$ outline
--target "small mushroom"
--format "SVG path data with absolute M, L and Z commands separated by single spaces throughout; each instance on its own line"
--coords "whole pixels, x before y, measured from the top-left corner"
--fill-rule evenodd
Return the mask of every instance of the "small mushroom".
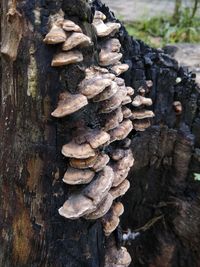
M 121 149 L 122 148 L 126 149 L 130 148 L 131 144 L 131 142 L 132 142 L 130 138 L 126 138 L 120 142 Z
M 124 157 L 117 162 L 116 165 L 118 170 L 124 170 L 132 167 L 134 163 L 134 160 L 132 151 L 129 149 L 127 150 L 125 150 L 124 153 Z
M 124 106 L 122 107 L 122 111 L 124 119 L 126 119 L 132 117 L 132 111 L 128 108 Z
M 147 87 L 151 88 L 153 85 L 153 81 L 151 80 L 147 80 L 146 83 Z
M 121 140 L 125 139 L 132 130 L 133 129 L 133 125 L 131 121 L 132 120 L 127 119 L 125 120 L 116 128 L 110 131 L 109 132 L 111 138 L 110 141 L 113 142 L 117 140 Z
M 180 115 L 182 113 L 183 109 L 182 105 L 180 101 L 174 101 L 173 106 L 175 111 L 177 115 Z
M 111 233 L 116 229 L 120 222 L 120 220 L 118 216 L 113 215 L 112 211 L 111 213 L 107 213 L 103 218 L 102 220 L 103 228 L 105 236 L 110 236 Z
M 122 105 L 126 105 L 132 102 L 132 101 L 131 97 L 127 95 L 123 100 L 122 103 Z
M 99 19 L 104 21 L 106 18 L 106 16 L 100 11 L 95 11 L 94 18 L 95 19 Z
M 103 102 L 102 103 L 102 107 L 100 111 L 100 113 L 109 113 L 116 109 L 120 107 L 123 100 L 126 97 L 127 91 L 120 88 L 119 89 L 114 96 L 113 96 L 109 99 Z
M 129 190 L 130 186 L 130 182 L 126 179 L 116 187 L 112 187 L 110 191 L 109 192 L 113 197 L 114 200 L 119 197 L 125 195 L 125 193 Z
M 112 186 L 113 187 L 118 187 L 128 176 L 130 169 L 130 168 L 125 169 L 121 169 L 121 171 L 118 167 L 117 164 L 113 164 L 112 167 L 114 174 L 115 174 L 114 179 Z
M 66 157 L 81 159 L 84 159 L 89 158 L 95 156 L 95 152 L 94 150 L 89 144 L 85 143 L 80 145 L 75 143 L 76 142 L 72 141 L 67 144 L 63 146 L 62 150 L 62 154 Z
M 96 208 L 96 207 L 91 199 L 88 198 L 81 194 L 75 194 L 71 196 L 70 197 L 59 210 L 59 214 L 64 217 L 70 219 L 77 219 L 89 213 L 93 212 Z
M 105 42 L 104 43 L 102 46 L 102 49 L 107 51 L 110 52 L 118 52 L 116 53 L 120 52 L 121 45 L 119 40 L 116 38 L 113 38 L 109 39 Z M 122 63 L 121 62 L 117 62 L 117 63 L 122 65 Z
M 66 172 L 63 179 L 63 182 L 67 184 L 74 185 L 83 184 L 87 184 L 91 182 L 95 175 L 95 172 L 89 169 L 82 170 L 69 167 Z
M 43 41 L 45 42 L 43 43 L 50 44 L 57 44 L 65 42 L 65 41 L 67 37 L 67 35 L 63 29 L 59 26 L 55 24 L 54 23 L 51 29 L 47 35 L 45 37 Z
M 89 133 L 88 134 L 86 138 L 88 143 L 90 144 L 93 149 L 95 149 L 101 146 L 110 141 L 110 136 L 107 132 L 100 130 L 94 130 Z
M 133 106 L 138 107 L 142 105 L 151 106 L 153 104 L 152 99 L 148 98 L 138 95 L 134 98 L 134 99 L 132 103 Z
M 98 177 L 89 184 L 83 191 L 83 195 L 91 199 L 95 205 L 98 205 L 107 195 L 112 185 L 114 177 L 114 174 L 112 168 L 108 166 L 106 166 L 102 171 L 98 173 Z
M 131 87 L 126 87 L 127 91 L 127 95 L 131 96 L 134 95 L 134 89 Z
M 111 207 L 113 202 L 113 198 L 111 194 L 108 193 L 108 194 L 104 200 L 100 204 L 95 211 L 85 216 L 85 219 L 90 220 L 96 220 L 102 217 L 108 212 Z
M 130 255 L 125 247 L 122 247 L 119 249 L 118 250 L 116 246 L 112 246 L 108 248 L 106 252 L 105 263 L 105 267 L 128 267 L 130 264 L 132 260 Z
M 95 172 L 99 172 L 100 171 L 109 163 L 110 159 L 108 155 L 106 154 L 100 154 L 99 157 L 98 157 L 96 162 L 92 168 Z
M 60 94 L 60 99 L 58 103 L 58 107 L 53 111 L 51 115 L 54 117 L 60 118 L 71 114 L 79 110 L 88 104 L 88 100 L 87 99 L 84 95 L 80 94 L 74 94 L 74 95 L 67 92 Z
M 103 78 L 102 76 L 95 77 L 94 75 L 94 77 L 90 79 L 86 79 L 81 82 L 78 87 L 80 92 L 84 95 L 89 99 L 90 99 L 98 95 L 99 94 L 112 84 L 112 80 L 107 78 Z
M 106 117 L 104 117 L 105 121 L 104 128 L 102 128 L 106 131 L 112 130 L 113 129 L 119 126 L 119 125 L 123 120 L 123 114 L 121 108 L 120 106 L 119 108 L 108 114 L 103 115 Z
M 111 68 L 111 70 L 116 74 L 114 75 L 118 76 L 125 72 L 129 69 L 129 65 L 127 64 L 123 64 L 120 62 L 118 63 Z
M 95 97 L 94 97 L 93 101 L 96 102 L 100 102 L 106 100 L 110 98 L 117 93 L 117 92 L 119 88 L 116 82 L 112 81 L 111 85 L 108 87 L 101 93 Z
M 81 47 L 88 46 L 92 44 L 90 37 L 89 37 L 82 33 L 76 32 L 75 32 L 71 34 L 66 40 L 63 44 L 62 49 L 64 51 L 68 51 L 78 46 Z
M 132 117 L 131 118 L 135 120 L 137 119 L 139 120 L 147 118 L 152 118 L 156 115 L 152 112 L 154 111 L 146 110 L 141 110 L 137 111 L 133 111 L 132 113 Z
M 100 66 L 108 66 L 116 64 L 122 57 L 123 55 L 121 53 L 115 52 L 110 52 L 107 50 L 101 49 L 101 51 L 99 55 L 99 62 Z
M 140 86 L 137 91 L 138 91 L 140 95 L 144 96 L 146 92 L 145 88 L 142 86 Z
M 116 161 L 120 160 L 121 159 L 125 156 L 125 150 L 123 149 L 116 149 L 112 151 L 111 154 L 111 158 Z
M 93 157 L 92 157 L 85 159 L 77 159 L 73 158 L 69 160 L 69 163 L 71 167 L 79 169 L 85 169 L 92 168 L 96 163 L 99 157 L 98 153 Z
M 54 55 L 51 65 L 51 66 L 56 67 L 66 65 L 77 63 L 83 61 L 83 56 L 81 52 L 74 50 L 73 51 L 63 52 L 57 53 L 59 54 Z
M 82 33 L 82 31 L 80 27 L 72 21 L 70 20 L 64 20 L 62 24 L 63 29 L 68 32 L 77 32 Z
M 117 77 L 115 78 L 115 82 L 117 82 L 117 85 L 120 86 L 125 86 L 125 82 L 124 79 Z
M 144 131 L 151 126 L 151 124 L 150 120 L 146 119 L 142 120 L 134 120 L 133 123 L 133 128 L 137 131 Z
M 113 204 L 111 208 L 114 215 L 120 217 L 124 212 L 124 207 L 122 203 L 120 202 L 117 202 L 113 203 Z

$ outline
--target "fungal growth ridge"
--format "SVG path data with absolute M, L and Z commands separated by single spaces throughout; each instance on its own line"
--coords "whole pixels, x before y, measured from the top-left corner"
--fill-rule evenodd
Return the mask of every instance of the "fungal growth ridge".
M 152 99 L 144 97 L 152 86 L 152 81 L 147 81 L 146 86 L 139 88 L 136 93 L 133 88 L 126 86 L 124 79 L 118 77 L 129 69 L 128 65 L 119 61 L 123 58 L 120 41 L 115 36 L 121 26 L 119 23 L 109 22 L 105 23 L 106 17 L 102 12 L 96 10 L 92 24 L 101 47 L 99 54 L 98 61 L 85 69 L 85 77 L 78 85 L 76 95 L 66 91 L 60 94 L 60 99 L 56 109 L 52 112 L 52 116 L 56 118 L 61 118 L 74 113 L 84 108 L 91 103 L 97 106 L 97 116 L 100 123 L 100 127 L 94 128 L 89 127 L 86 123 L 78 126 L 72 140 L 62 146 L 62 154 L 69 159 L 69 165 L 63 177 L 63 182 L 68 185 L 83 185 L 82 189 L 71 195 L 59 210 L 59 214 L 65 218 L 74 220 L 82 217 L 88 220 L 101 220 L 105 236 L 110 236 L 113 231 L 117 228 L 120 222 L 120 216 L 124 213 L 124 208 L 122 203 L 118 201 L 118 198 L 124 195 L 130 187 L 130 183 L 127 178 L 131 167 L 134 165 L 134 158 L 130 147 L 132 142 L 128 137 L 132 131 L 143 131 L 151 125 L 151 118 L 154 117 L 154 113 L 146 108 L 152 105 Z M 72 21 L 60 18 L 53 22 L 50 30 L 44 39 L 44 42 L 49 45 L 58 45 L 58 52 L 54 55 L 51 66 L 56 67 L 65 66 L 71 64 L 78 64 L 85 60 L 82 51 L 88 47 L 93 45 L 91 38 L 85 34 L 83 29 Z M 105 266 L 129 266 L 131 259 L 129 254 L 126 249 L 122 247 L 118 252 L 113 246 L 109 248 L 110 254 L 118 254 L 114 262 L 107 254 Z

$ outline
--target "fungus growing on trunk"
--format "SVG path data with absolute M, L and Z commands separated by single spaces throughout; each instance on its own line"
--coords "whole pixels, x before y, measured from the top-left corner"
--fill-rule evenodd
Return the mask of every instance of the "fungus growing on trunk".
M 147 98 L 139 95 L 135 97 L 132 103 L 132 104 L 134 107 L 138 107 L 142 105 L 151 106 L 153 104 L 151 99 L 149 98 Z
M 54 55 L 51 65 L 51 66 L 56 67 L 72 64 L 78 63 L 82 61 L 83 61 L 83 57 L 82 53 L 76 50 L 72 50 L 74 51 L 62 52 L 57 53 L 59 54 Z
M 62 150 L 62 154 L 67 157 L 81 159 L 87 159 L 87 158 L 95 156 L 95 151 L 90 145 L 86 143 L 82 144 L 81 145 L 76 143 L 73 141 L 72 141 L 67 144 L 63 146 Z
M 66 172 L 63 179 L 63 182 L 67 184 L 74 185 L 82 184 L 86 184 L 90 183 L 94 176 L 95 176 L 95 172 L 89 169 L 86 169 L 82 170 L 69 167 Z
M 62 50 L 64 51 L 68 51 L 74 48 L 80 46 L 78 47 L 90 46 L 92 43 L 91 39 L 89 39 L 91 38 L 82 33 L 76 32 L 75 32 L 71 34 L 66 40 L 63 44 L 62 46 Z
M 64 20 L 62 24 L 63 29 L 68 32 L 77 32 L 82 33 L 82 29 L 76 24 L 72 21 L 70 20 Z
M 116 187 L 112 187 L 110 191 L 109 192 L 113 197 L 114 200 L 119 197 L 125 195 L 125 194 L 128 190 L 130 187 L 130 182 L 126 179 Z
M 54 23 L 52 26 L 51 30 L 49 32 L 45 37 L 43 41 L 45 42 L 43 43 L 50 44 L 57 44 L 65 42 L 66 38 L 67 40 L 67 35 L 65 31 L 62 28 L 62 27 Z

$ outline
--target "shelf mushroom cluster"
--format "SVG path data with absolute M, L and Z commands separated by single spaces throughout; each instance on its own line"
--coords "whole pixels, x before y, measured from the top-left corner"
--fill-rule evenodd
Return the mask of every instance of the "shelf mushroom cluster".
M 149 126 L 149 118 L 154 116 L 153 111 L 143 110 L 143 107 L 152 105 L 152 99 L 144 97 L 146 90 L 152 86 L 151 81 L 147 81 L 146 88 L 139 88 L 139 95 L 134 97 L 135 93 L 134 89 L 125 85 L 125 81 L 118 77 L 128 70 L 129 66 L 120 62 L 123 55 L 120 53 L 121 45 L 118 39 L 113 37 L 121 26 L 119 23 L 110 22 L 104 23 L 106 17 L 101 11 L 96 11 L 94 16 L 93 25 L 98 38 L 102 38 L 98 66 L 93 65 L 85 69 L 85 77 L 78 85 L 77 94 L 71 94 L 68 92 L 61 93 L 57 108 L 52 113 L 52 117 L 61 118 L 74 113 L 86 106 L 91 102 L 96 103 L 98 107 L 98 116 L 102 127 L 94 129 L 84 125 L 78 127 L 71 141 L 64 145 L 62 149 L 62 154 L 69 159 L 69 166 L 63 178 L 63 182 L 70 185 L 84 185 L 82 189 L 78 192 L 71 195 L 59 210 L 59 214 L 69 219 L 76 219 L 83 217 L 88 220 L 95 220 L 101 218 L 102 223 L 105 235 L 108 236 L 116 229 L 120 222 L 119 217 L 124 213 L 124 208 L 122 202 L 116 202 L 116 199 L 126 193 L 130 186 L 130 182 L 126 179 L 130 170 L 134 163 L 134 159 L 130 147 L 131 141 L 128 137 L 132 130 L 142 131 Z M 83 61 L 83 55 L 78 49 L 79 47 L 90 46 L 92 43 L 91 39 L 83 33 L 81 28 L 72 21 L 61 18 L 52 24 L 52 28 L 43 41 L 47 44 L 62 44 L 62 50 L 53 56 L 52 65 L 54 67 L 77 63 Z M 113 263 L 108 266 L 128 266 L 130 259 L 128 252 L 122 247 L 119 258 L 119 263 Z M 132 104 L 136 108 L 133 112 L 129 106 Z M 120 263 L 124 256 L 125 263 Z M 112 144 L 118 140 L 119 145 Z

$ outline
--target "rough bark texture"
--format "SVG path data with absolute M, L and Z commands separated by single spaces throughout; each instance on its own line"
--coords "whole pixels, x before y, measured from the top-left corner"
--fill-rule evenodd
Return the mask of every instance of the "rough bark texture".
M 47 266 L 52 267 L 104 267 L 105 239 L 100 221 L 90 222 L 83 219 L 72 221 L 64 219 L 58 214 L 58 208 L 62 205 L 73 188 L 62 184 L 62 178 L 67 162 L 60 152 L 62 145 L 69 140 L 77 120 L 83 118 L 92 126 L 98 124 L 98 120 L 95 116 L 95 105 L 89 105 L 84 111 L 60 120 L 53 119 L 50 115 L 56 104 L 59 93 L 66 88 L 71 92 L 75 92 L 77 85 L 84 77 L 83 67 L 97 61 L 97 41 L 90 23 L 94 9 L 100 10 L 107 15 L 108 20 L 115 20 L 112 13 L 97 0 L 91 8 L 84 0 L 57 0 L 31 1 L 26 0 L 17 2 L 17 11 L 9 10 L 10 2 L 3 0 L 1 4 L 1 35 L 2 47 L 7 45 L 7 40 L 13 39 L 15 45 L 1 56 L 1 71 L 0 152 L 0 266 L 7 267 Z M 156 115 L 152 126 L 144 133 L 131 132 L 132 148 L 136 162 L 130 174 L 131 188 L 124 198 L 125 212 L 121 219 L 121 226 L 114 234 L 118 244 L 122 242 L 122 233 L 129 229 L 140 234 L 137 238 L 127 244 L 133 260 L 131 266 L 166 267 L 200 267 L 199 251 L 200 247 L 199 225 L 200 223 L 199 182 L 194 180 L 194 173 L 199 173 L 200 149 L 200 103 L 199 92 L 190 74 L 186 74 L 172 58 L 160 51 L 150 48 L 143 43 L 128 36 L 123 27 L 118 35 L 121 43 L 125 62 L 132 66 L 124 76 L 126 83 L 136 89 L 147 80 L 153 80 L 154 86 L 149 95 L 154 101 L 153 109 Z M 84 50 L 85 60 L 81 64 L 59 69 L 50 68 L 50 62 L 56 49 L 45 45 L 42 41 L 48 30 L 48 17 L 58 12 L 61 7 L 65 11 L 66 17 L 78 22 L 87 34 L 92 37 L 95 44 L 93 48 Z M 183 104 L 183 113 L 177 117 L 172 104 L 177 100 Z M 23 28 L 20 43 L 18 38 L 21 32 L 17 31 L 15 26 L 20 24 Z M 176 85 L 176 77 L 181 77 L 182 81 Z M 12 34 L 10 35 L 5 29 L 11 29 Z

